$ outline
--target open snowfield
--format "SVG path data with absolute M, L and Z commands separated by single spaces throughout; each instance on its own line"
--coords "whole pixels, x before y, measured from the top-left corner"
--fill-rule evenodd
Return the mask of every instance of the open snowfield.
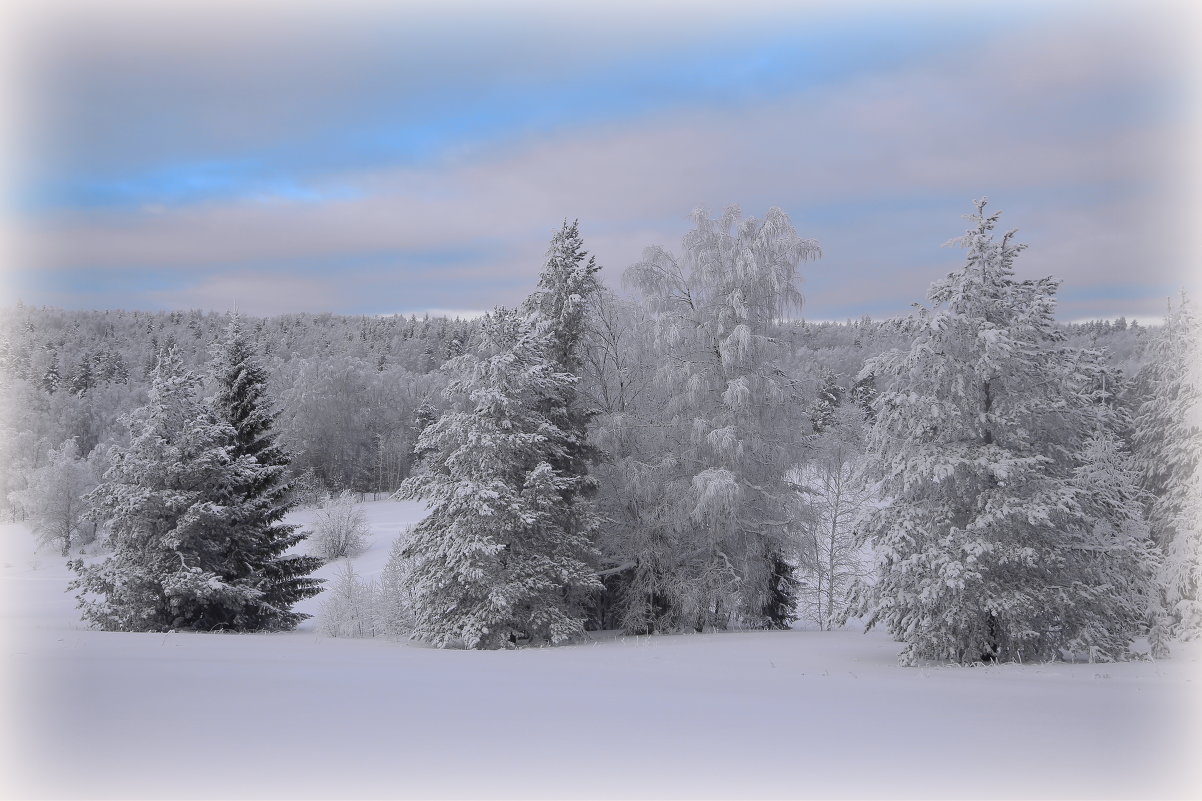
M 25 526 L 0 526 L 0 600 L 6 745 L 0 792 L 2 798 L 644 798 L 1127 798 L 1202 797 L 1202 737 L 1198 727 L 1201 648 L 1179 646 L 1172 660 L 1156 663 L 900 668 L 894 663 L 899 647 L 881 633 L 794 631 L 646 637 L 602 636 L 575 646 L 503 652 L 442 651 L 405 643 L 319 637 L 311 620 L 295 632 L 269 635 L 104 633 L 84 629 L 64 588 L 70 576 L 57 554 L 38 553 Z M 370 577 L 383 566 L 392 537 L 422 512 L 416 503 L 366 503 L 374 534 L 373 547 L 356 561 L 359 572 Z

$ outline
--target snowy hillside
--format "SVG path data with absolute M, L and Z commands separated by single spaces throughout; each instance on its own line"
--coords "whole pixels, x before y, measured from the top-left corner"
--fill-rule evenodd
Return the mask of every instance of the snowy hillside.
M 899 646 L 880 633 L 799 631 L 640 637 L 600 635 L 567 647 L 484 652 L 431 649 L 408 643 L 321 638 L 310 619 L 296 632 L 276 634 L 142 634 L 90 631 L 83 627 L 64 588 L 70 575 L 58 555 L 34 552 L 34 539 L 22 525 L 1 526 L 0 615 L 2 620 L 7 747 L 0 795 L 7 798 L 373 798 L 377 797 L 618 798 L 1121 798 L 1189 797 L 1200 790 L 1198 685 L 1202 649 L 1180 646 L 1172 660 L 1156 663 L 898 668 Z M 369 578 L 381 568 L 394 535 L 422 514 L 418 504 L 381 502 L 364 504 L 372 527 L 372 546 L 356 560 L 356 570 Z M 306 602 L 301 611 L 315 612 L 321 597 Z

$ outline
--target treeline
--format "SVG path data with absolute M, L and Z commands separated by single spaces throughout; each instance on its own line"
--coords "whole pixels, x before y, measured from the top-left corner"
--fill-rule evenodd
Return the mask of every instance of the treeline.
M 398 488 L 413 466 L 413 445 L 422 428 L 447 408 L 441 393 L 447 379 L 438 369 L 447 359 L 478 349 L 480 321 L 410 316 L 346 316 L 327 314 L 289 314 L 268 318 L 242 317 L 250 342 L 263 360 L 283 442 L 293 457 L 293 472 L 316 492 L 388 493 Z M 53 451 L 71 442 L 77 459 L 125 442 L 126 434 L 117 419 L 144 403 L 158 355 L 174 346 L 183 365 L 203 376 L 212 345 L 228 325 L 232 315 L 212 312 L 74 311 L 17 304 L 0 314 L 0 367 L 5 415 L 0 434 L 0 452 L 7 467 L 1 476 L 0 514 L 12 520 L 26 514 L 9 494 L 26 487 L 30 473 L 46 465 Z M 782 321 L 777 335 L 783 346 L 780 366 L 812 401 L 826 372 L 849 390 L 865 360 L 905 340 L 893 322 L 864 318 L 839 322 Z M 1105 349 L 1111 361 L 1133 377 L 1147 361 L 1147 328 L 1119 320 L 1063 325 L 1071 344 Z M 594 391 L 597 408 L 610 409 L 617 401 L 614 388 L 602 384 Z M 609 307 L 620 307 L 630 300 L 609 295 L 598 303 L 598 325 Z M 600 349 L 590 348 L 583 358 L 588 363 L 607 358 Z

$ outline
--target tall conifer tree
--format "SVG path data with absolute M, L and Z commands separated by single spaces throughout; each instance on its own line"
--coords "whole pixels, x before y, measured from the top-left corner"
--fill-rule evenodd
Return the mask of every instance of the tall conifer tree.
M 565 223 L 552 239 L 537 289 L 525 302 L 523 310 L 531 319 L 531 323 L 547 336 L 546 356 L 558 371 L 581 377 L 581 351 L 587 330 L 590 305 L 602 287 L 596 274 L 601 269 L 584 249 L 577 222 Z M 592 494 L 594 482 L 588 478 L 588 465 L 598 458 L 597 450 L 588 443 L 587 432 L 591 412 L 583 407 L 574 383 L 557 388 L 554 395 L 539 403 L 540 408 L 564 435 L 564 455 L 551 462 L 555 469 L 576 479 L 566 491 L 565 502 L 570 510 L 575 494 Z
M 998 213 L 988 214 L 981 199 L 970 230 L 956 242 L 968 250 L 966 266 L 931 285 L 931 309 L 922 308 L 903 322 L 913 345 L 867 361 L 861 375 L 874 374 L 881 385 L 870 446 L 886 504 L 869 516 L 861 531 L 874 544 L 879 578 L 860 592 L 860 614 L 870 614 L 869 626 L 883 622 L 906 647 L 900 658 L 907 664 L 923 658 L 954 661 L 1047 659 L 1078 648 L 1102 658 L 1120 658 L 1135 631 L 1130 612 L 1147 576 L 1127 569 L 1137 560 L 1133 523 L 1090 493 L 1102 489 L 1113 499 L 1123 498 L 1123 474 L 1103 467 L 1117 458 L 1106 439 L 1086 449 L 1106 406 L 1097 400 L 1098 354 L 1066 347 L 1054 319 L 1056 280 L 1015 280 L 1013 262 L 1024 246 L 1014 242 L 1012 231 L 994 240 Z
M 572 437 L 556 425 L 575 377 L 560 371 L 548 355 L 552 343 L 544 331 L 516 312 L 500 309 L 485 317 L 480 357 L 469 353 L 446 362 L 443 367 L 452 377 L 445 394 L 457 406 L 424 430 L 415 446 L 425 454 L 418 471 L 401 485 L 400 497 L 428 500 L 431 513 L 414 527 L 400 556 L 409 563 L 405 578 L 415 604 L 415 635 L 441 647 L 461 643 L 469 648 L 504 648 L 532 641 L 561 642 L 584 630 L 580 599 L 600 586 L 594 572 L 596 552 L 587 535 L 589 526 L 566 527 L 563 521 L 584 516 L 564 509 L 581 480 L 554 467 L 568 456 Z M 548 402 L 557 406 L 553 414 L 545 412 Z
M 597 274 L 600 268 L 584 248 L 577 221 L 565 222 L 552 238 L 537 288 L 528 298 L 522 308 L 534 326 L 548 336 L 546 354 L 557 371 L 580 378 L 582 371 L 582 351 L 589 327 L 590 310 L 601 288 Z M 562 503 L 556 507 L 561 517 L 556 523 L 567 532 L 594 540 L 597 521 L 589 500 L 596 492 L 596 480 L 589 475 L 589 469 L 600 457 L 599 450 L 588 441 L 588 427 L 594 411 L 584 407 L 575 382 L 555 387 L 555 393 L 535 403 L 538 409 L 563 435 L 563 454 L 551 454 L 547 461 L 555 471 L 570 479 L 560 489 Z M 598 599 L 594 597 L 583 601 L 590 605 Z
M 286 553 L 305 538 L 298 526 L 281 522 L 291 506 L 290 485 L 287 476 L 288 457 L 276 440 L 273 429 L 274 417 L 267 395 L 267 375 L 257 361 L 237 318 L 233 319 L 214 362 L 218 391 L 214 400 L 219 416 L 231 426 L 230 457 L 247 465 L 232 486 L 237 514 L 231 521 L 228 544 L 223 554 L 222 573 L 227 580 L 258 589 L 258 593 L 239 610 L 232 610 L 225 624 L 237 630 L 290 629 L 308 616 L 291 610 L 294 603 L 319 593 L 321 581 L 309 575 L 323 564 L 317 557 Z

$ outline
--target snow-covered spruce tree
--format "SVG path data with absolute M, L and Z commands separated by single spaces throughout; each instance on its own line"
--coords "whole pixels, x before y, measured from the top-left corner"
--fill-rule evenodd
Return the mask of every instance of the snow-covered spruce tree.
M 833 424 L 836 410 L 842 406 L 844 391 L 838 384 L 837 376 L 828 368 L 823 368 L 820 374 L 819 386 L 816 399 L 810 414 L 811 423 L 815 434 L 821 434 Z
M 401 485 L 399 497 L 428 500 L 430 512 L 411 532 L 402 551 L 411 564 L 407 577 L 415 608 L 414 636 L 443 647 L 460 642 L 468 648 L 509 648 L 526 641 L 562 642 L 581 633 L 583 616 L 577 600 L 601 587 L 592 567 L 597 555 L 584 530 L 567 531 L 560 522 L 572 515 L 563 508 L 576 477 L 563 474 L 551 465 L 566 456 L 571 438 L 542 410 L 549 399 L 558 398 L 561 405 L 576 377 L 558 371 L 548 354 L 552 342 L 546 333 L 517 312 L 498 308 L 483 321 L 481 355 L 462 355 L 442 366 L 452 377 L 445 393 L 457 406 L 423 431 L 416 446 L 426 453 L 419 470 Z
M 547 356 L 565 372 L 579 373 L 581 362 L 580 348 L 586 332 L 591 301 L 602 289 L 596 273 L 601 269 L 584 249 L 576 220 L 570 224 L 565 221 L 560 229 L 552 238 L 537 288 L 526 300 L 522 310 L 529 315 L 536 315 L 543 321 L 551 338 Z
M 232 458 L 229 444 L 236 434 L 199 395 L 200 380 L 184 368 L 174 348 L 158 357 L 147 404 L 131 413 L 124 419 L 132 437 L 127 448 L 115 450 L 102 484 L 88 496 L 98 519 L 107 522 L 113 553 L 99 564 L 86 565 L 80 560 L 69 563 L 78 576 L 69 587 L 77 591 L 85 621 L 104 629 L 127 631 L 158 631 L 182 628 L 207 630 L 225 625 L 243 609 L 260 601 L 264 592 L 251 583 L 233 581 L 224 576 L 232 526 L 242 515 L 237 488 L 257 467 L 251 456 Z
M 537 289 L 526 300 L 522 310 L 549 338 L 546 355 L 558 371 L 579 377 L 582 370 L 582 349 L 587 330 L 591 304 L 602 288 L 596 274 L 600 269 L 584 249 L 577 222 L 565 223 L 552 239 Z M 567 491 L 589 493 L 594 484 L 587 477 L 589 463 L 597 459 L 596 449 L 587 443 L 587 429 L 590 415 L 578 399 L 576 388 L 573 384 L 557 390 L 556 394 L 541 404 L 541 410 L 566 435 L 563 458 L 551 466 L 567 475 L 578 478 Z
M 233 435 L 229 442 L 231 459 L 245 463 L 245 469 L 237 474 L 233 500 L 237 513 L 231 523 L 219 573 L 225 581 L 256 589 L 260 593 L 239 609 L 232 610 L 221 626 L 237 630 L 290 629 L 308 616 L 291 610 L 294 604 L 319 592 L 321 581 L 309 575 L 323 564 L 320 559 L 288 552 L 305 538 L 297 526 L 281 522 L 293 503 L 287 474 L 289 458 L 277 442 L 274 427 L 275 418 L 267 393 L 267 375 L 258 362 L 237 317 L 231 323 L 212 363 L 218 391 L 213 401 L 219 417 L 230 425 Z
M 1139 377 L 1147 392 L 1135 421 L 1135 448 L 1143 487 L 1149 491 L 1149 517 L 1155 540 L 1163 551 L 1162 576 L 1166 607 L 1173 617 L 1173 634 L 1189 641 L 1202 636 L 1202 453 L 1202 326 L 1184 296 L 1180 304 L 1169 312 L 1162 329 L 1156 333 L 1150 348 L 1152 360 Z
M 966 267 L 931 285 L 931 309 L 920 308 L 903 323 L 913 340 L 910 349 L 883 354 L 866 362 L 861 375 L 875 374 L 880 391 L 870 443 L 886 504 L 869 515 L 860 532 L 875 546 L 877 583 L 860 587 L 858 613 L 870 615 L 869 626 L 882 622 L 905 646 L 900 661 L 911 664 L 920 659 L 956 661 L 1051 659 L 1071 649 L 1087 649 L 1098 658 L 1120 658 L 1133 631 L 1129 613 L 1141 577 L 1124 574 L 1132 551 L 1113 542 L 1114 531 L 1130 531 L 1123 519 L 1106 520 L 1112 509 L 1087 497 L 1092 478 L 1083 466 L 1083 448 L 1099 423 L 1095 389 L 1098 353 L 1066 348 L 1053 318 L 1057 282 L 1050 278 L 1016 281 L 1012 263 L 1024 246 L 1014 243 L 1013 231 L 994 241 L 998 213 L 987 215 L 981 199 L 970 230 L 956 242 L 968 250 Z
M 601 285 L 596 274 L 600 269 L 584 249 L 576 220 L 570 224 L 566 221 L 552 238 L 537 289 L 526 300 L 523 310 L 534 326 L 540 328 L 548 337 L 547 355 L 556 371 L 580 378 L 582 374 L 582 352 L 589 326 L 590 312 L 601 290 Z M 589 499 L 596 493 L 597 483 L 589 474 L 589 466 L 599 460 L 599 451 L 588 441 L 588 426 L 594 411 L 586 408 L 577 390 L 577 382 L 555 387 L 552 395 L 536 403 L 537 408 L 562 434 L 562 454 L 549 454 L 548 463 L 558 474 L 569 479 L 561 488 L 562 502 L 556 510 L 563 515 L 556 523 L 572 536 L 583 535 L 593 542 L 598 522 Z M 598 593 L 590 592 L 592 598 L 599 598 Z
M 643 261 L 628 269 L 626 279 L 643 293 L 658 316 L 659 339 L 664 356 L 658 379 L 673 392 L 660 418 L 676 451 L 661 488 L 666 505 L 680 507 L 668 517 L 680 549 L 646 576 L 663 586 L 666 572 L 674 575 L 666 584 L 687 591 L 685 596 L 672 599 L 677 627 L 724 627 L 733 621 L 752 627 L 785 627 L 793 617 L 792 566 L 786 558 L 789 547 L 785 509 L 791 492 L 785 476 L 796 457 L 802 428 L 798 404 L 776 363 L 782 346 L 773 334 L 785 309 L 801 302 L 795 283 L 799 262 L 820 254 L 817 243 L 800 238 L 782 210 L 773 208 L 762 221 L 743 217 L 734 206 L 716 220 L 699 211 L 694 216 L 696 228 L 685 236 L 681 260 L 659 247 L 647 248 Z

